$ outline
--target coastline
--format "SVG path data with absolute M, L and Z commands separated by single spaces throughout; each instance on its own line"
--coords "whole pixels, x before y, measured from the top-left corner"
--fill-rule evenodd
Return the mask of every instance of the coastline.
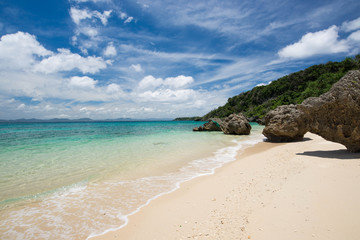
M 259 143 L 239 154 L 236 161 L 227 164 L 216 170 L 215 174 L 194 179 L 184 183 L 176 191 L 162 196 L 152 201 L 138 212 L 129 217 L 129 222 L 125 227 L 90 239 L 276 239 L 358 239 L 360 235 L 360 222 L 356 220 L 360 212 L 360 207 L 357 203 L 360 199 L 360 189 L 357 185 L 360 179 L 360 154 L 348 153 L 342 145 L 326 141 L 316 135 L 307 133 L 303 142 L 274 144 L 266 142 Z

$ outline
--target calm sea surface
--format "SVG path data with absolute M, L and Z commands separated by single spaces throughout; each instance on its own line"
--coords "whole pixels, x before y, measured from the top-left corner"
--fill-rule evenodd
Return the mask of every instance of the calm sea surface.
M 180 183 L 202 175 L 211 174 L 223 164 L 234 160 L 237 152 L 262 140 L 262 127 L 253 123 L 251 136 L 231 136 L 216 132 L 192 132 L 193 127 L 201 125 L 201 122 L 172 122 L 107 122 L 73 123 L 0 123 L 0 239 L 82 239 L 101 234 L 112 229 L 117 229 L 127 224 L 127 217 L 155 198 L 178 188 Z

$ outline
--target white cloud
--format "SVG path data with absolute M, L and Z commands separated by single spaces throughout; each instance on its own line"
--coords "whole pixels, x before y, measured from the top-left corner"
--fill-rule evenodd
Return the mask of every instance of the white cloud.
M 257 87 L 262 86 L 266 86 L 272 83 L 272 81 L 267 82 L 269 83 L 260 83 L 255 86 Z
M 89 77 L 85 76 L 79 77 L 80 76 L 75 76 L 70 78 L 69 85 L 71 86 L 83 88 L 89 88 L 94 89 L 96 84 L 97 84 L 97 81 Z
M 12 70 L 25 71 L 32 71 L 49 74 L 50 73 L 56 73 L 62 71 L 70 71 L 74 69 L 78 69 L 83 73 L 95 73 L 107 67 L 107 63 L 100 57 L 95 57 L 91 56 L 87 57 L 83 57 L 78 54 L 71 53 L 69 49 L 58 49 L 58 53 L 55 53 L 46 49 L 36 40 L 35 36 L 28 33 L 18 32 L 19 33 L 5 35 L 0 38 L 0 68 L 8 71 Z
M 124 22 L 124 23 L 128 23 L 132 22 L 134 18 L 132 17 L 128 17 Z
M 130 67 L 130 69 L 134 70 L 136 72 L 143 72 L 143 70 L 140 64 L 132 64 Z
M 161 86 L 163 83 L 163 79 L 161 78 L 156 78 L 150 75 L 145 77 L 139 82 L 139 87 L 142 89 L 146 89 Z
M 17 109 L 20 110 L 20 109 L 24 109 L 26 106 L 26 105 L 22 103 L 23 104 L 18 105 Z
M 121 89 L 119 85 L 118 84 L 112 83 L 113 84 L 109 84 L 106 88 L 106 92 L 111 93 L 117 93 L 121 92 Z
M 293 44 L 287 46 L 279 51 L 278 54 L 281 58 L 295 58 L 293 59 L 310 57 L 318 54 L 331 54 L 335 53 L 348 52 L 350 48 L 346 40 L 338 40 L 339 36 L 338 33 L 338 29 L 335 25 L 324 30 L 312 33 L 308 33 L 303 36 L 300 41 Z
M 127 14 L 123 12 L 120 13 L 120 18 L 123 19 L 127 18 Z
M 90 11 L 86 9 L 80 9 L 72 7 L 71 7 L 70 11 L 70 15 L 74 23 L 78 25 L 80 24 L 82 20 L 94 18 L 98 18 L 104 26 L 106 26 L 111 15 L 112 11 L 112 10 L 105 11 L 102 13 L 101 13 L 97 11 Z
M 51 107 L 48 103 L 44 108 L 45 111 L 50 111 L 54 109 L 55 108 Z
M 117 53 L 116 49 L 113 44 L 114 43 L 110 42 L 104 51 L 104 55 L 108 57 L 113 56 L 115 56 Z
M 349 35 L 348 40 L 354 42 L 360 42 L 360 30 L 359 30 L 355 32 L 354 32 Z
M 77 30 L 78 36 L 80 33 L 92 38 L 98 35 L 98 30 L 96 28 L 87 26 L 85 27 L 79 27 Z
M 78 110 L 81 112 L 88 112 L 88 108 L 87 107 L 83 107 Z
M 75 69 L 79 69 L 83 74 L 88 73 L 95 73 L 102 69 L 106 68 L 107 66 L 106 62 L 100 57 L 94 57 L 90 56 L 86 58 L 82 57 L 78 54 L 71 53 L 69 49 L 58 49 L 59 53 L 43 60 L 34 67 L 35 71 L 45 73 L 53 73 L 61 71 L 69 71 Z
M 80 24 L 80 21 L 88 18 L 92 18 L 93 16 L 94 15 L 90 12 L 86 10 L 83 10 L 75 8 L 72 7 L 70 10 L 70 15 L 72 19 L 75 24 Z
M 120 18 L 120 19 L 124 20 L 125 25 L 126 24 L 132 22 L 134 19 L 134 17 L 130 16 L 128 16 L 128 14 L 124 12 L 119 12 L 118 15 Z
M 170 77 L 165 79 L 164 84 L 165 85 L 170 86 L 176 88 L 184 87 L 185 86 L 194 82 L 194 79 L 190 76 L 185 76 L 181 75 L 177 77 Z
M 32 64 L 36 63 L 36 56 L 40 57 L 44 57 L 48 56 L 52 54 L 52 52 L 47 50 L 37 41 L 35 36 L 28 33 L 18 32 L 14 34 L 3 35 L 0 40 L 0 68 L 9 69 L 22 69 L 29 68 Z
M 146 89 L 160 87 L 160 86 L 172 88 L 176 89 L 181 88 L 194 82 L 194 79 L 190 76 L 185 76 L 181 75 L 176 77 L 169 77 L 164 80 L 161 78 L 156 78 L 150 75 L 145 77 L 139 82 L 139 88 L 142 89 Z
M 139 95 L 143 100 L 148 101 L 160 101 L 164 102 L 181 101 L 186 101 L 195 96 L 196 94 L 194 90 L 190 89 L 173 90 L 169 89 L 157 89 L 159 90 L 151 91 L 147 91 Z
M 349 21 L 344 22 L 341 27 L 342 30 L 346 32 L 350 32 L 355 30 L 360 29 L 360 17 L 356 19 L 348 22 Z
M 108 22 L 108 20 L 112 12 L 112 10 L 107 10 L 109 11 L 105 11 L 101 14 L 100 12 L 95 11 L 96 16 L 100 19 L 103 25 L 106 26 Z
M 143 78 L 139 83 L 139 87 L 135 93 L 139 98 L 141 102 L 170 102 L 172 103 L 177 102 L 185 104 L 192 99 L 199 97 L 199 92 L 189 88 L 183 88 L 193 82 L 195 80 L 190 76 L 185 76 L 181 75 L 176 77 L 169 77 L 164 79 L 160 78 L 156 78 L 150 75 Z

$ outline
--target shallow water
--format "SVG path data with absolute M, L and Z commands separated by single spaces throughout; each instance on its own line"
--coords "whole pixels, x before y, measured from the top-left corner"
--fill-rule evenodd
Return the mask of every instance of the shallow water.
M 202 123 L 196 122 L 93 122 L 89 123 L 48 123 L 0 124 L 0 239 L 84 239 L 125 225 L 129 215 L 137 211 L 152 199 L 178 188 L 180 183 L 202 175 L 213 173 L 214 169 L 234 159 L 239 150 L 262 140 L 261 127 L 254 124 L 251 136 L 231 136 L 215 132 L 191 132 L 192 128 Z

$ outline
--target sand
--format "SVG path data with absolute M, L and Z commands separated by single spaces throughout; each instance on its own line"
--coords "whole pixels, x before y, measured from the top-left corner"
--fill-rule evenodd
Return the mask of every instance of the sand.
M 95 239 L 239 239 L 285 239 L 320 239 L 329 240 L 334 239 L 360 240 L 360 154 L 348 153 L 342 145 L 326 141 L 314 134 L 307 134 L 303 142 L 277 144 L 264 142 L 256 145 L 239 154 L 237 160 L 218 169 L 214 175 L 201 177 L 185 183 L 176 191 L 156 199 L 137 213 L 129 217 L 128 225 L 119 230 L 108 233 Z

